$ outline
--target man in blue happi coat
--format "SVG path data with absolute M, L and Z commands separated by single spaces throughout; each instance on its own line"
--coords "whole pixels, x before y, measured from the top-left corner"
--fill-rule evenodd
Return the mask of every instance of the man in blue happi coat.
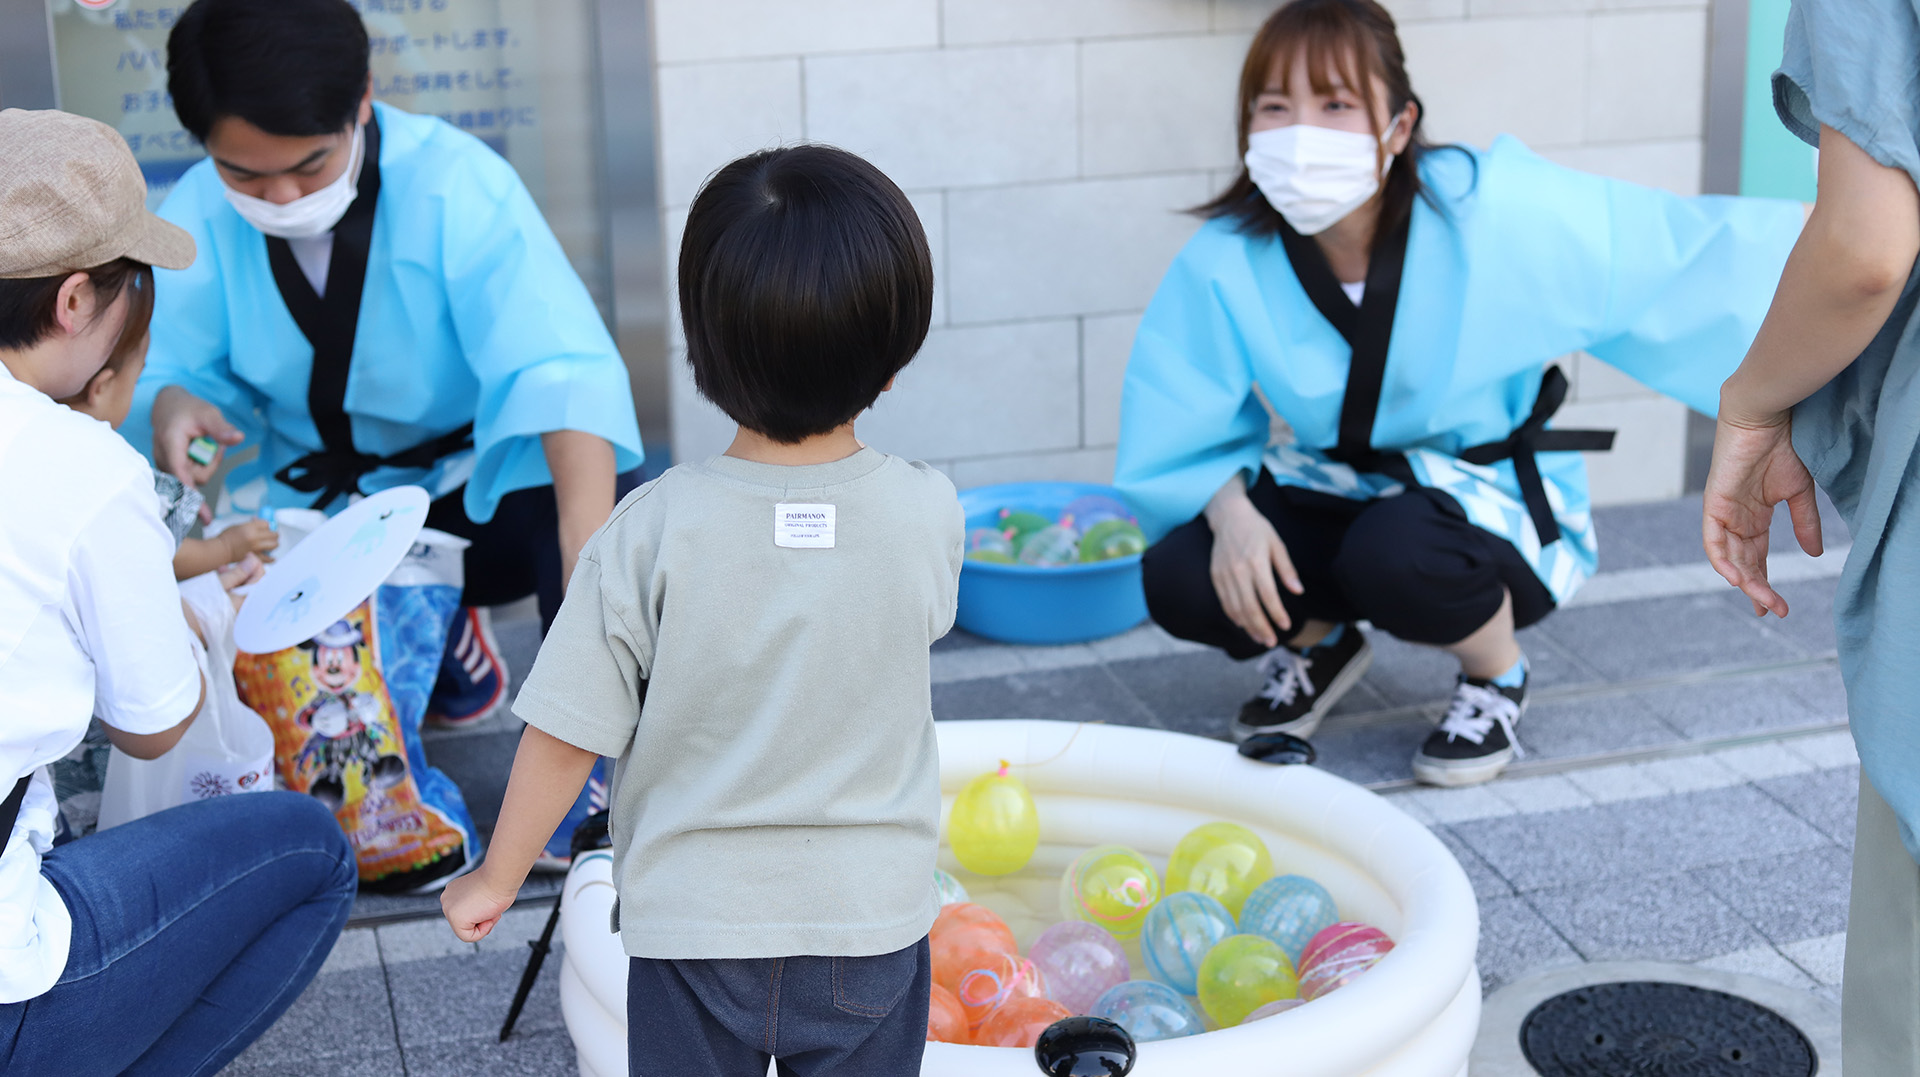
M 293 506 L 342 510 L 352 497 L 403 484 L 420 484 L 435 498 L 428 525 L 469 539 L 463 609 L 451 632 L 429 717 L 455 724 L 479 720 L 503 702 L 508 681 L 483 608 L 538 593 L 544 625 L 552 618 L 578 550 L 612 511 L 619 477 L 640 467 L 641 446 L 625 367 L 583 284 L 512 166 L 484 143 L 446 123 L 373 101 L 367 30 L 348 0 L 199 0 L 184 11 L 169 39 L 169 89 L 182 124 L 209 152 L 170 194 L 159 213 L 191 233 L 202 255 L 188 271 L 160 273 L 149 360 L 124 434 L 164 469 L 196 484 L 210 481 L 218 461 L 190 447 L 199 437 L 258 450 L 227 477 L 230 505 L 249 512 Z

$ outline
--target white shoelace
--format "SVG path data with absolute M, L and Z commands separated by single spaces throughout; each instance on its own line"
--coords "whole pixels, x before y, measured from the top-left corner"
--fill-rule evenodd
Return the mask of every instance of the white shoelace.
M 1261 670 L 1268 678 L 1257 698 L 1267 701 L 1272 711 L 1290 705 L 1301 692 L 1310 698 L 1316 692 L 1308 673 L 1314 661 L 1289 647 L 1281 646 L 1269 651 L 1262 659 Z
M 1439 724 L 1439 730 L 1452 739 L 1464 738 L 1475 744 L 1482 744 L 1496 723 L 1502 728 L 1517 757 L 1525 755 L 1518 742 L 1514 724 L 1519 716 L 1519 707 L 1514 701 L 1495 689 L 1461 681 L 1457 686 L 1448 711 Z

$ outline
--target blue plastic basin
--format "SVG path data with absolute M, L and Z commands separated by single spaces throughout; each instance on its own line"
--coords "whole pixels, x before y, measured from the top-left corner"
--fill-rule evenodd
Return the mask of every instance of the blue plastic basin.
M 1058 567 L 1038 567 L 967 560 L 960 578 L 957 625 L 970 633 L 1005 642 L 1027 644 L 1066 644 L 1098 639 L 1125 631 L 1147 619 L 1139 555 L 1105 561 Z M 1089 483 L 1030 482 L 984 486 L 959 493 L 968 530 L 995 525 L 999 509 L 1008 507 L 1054 518 L 1074 499 L 1094 493 L 1120 497 L 1112 487 Z

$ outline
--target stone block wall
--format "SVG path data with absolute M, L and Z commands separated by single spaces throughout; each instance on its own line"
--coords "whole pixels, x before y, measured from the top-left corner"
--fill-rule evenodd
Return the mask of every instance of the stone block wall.
M 928 230 L 939 284 L 927 348 L 860 426 L 876 447 L 937 463 L 961 486 L 1040 477 L 1108 481 L 1113 464 L 1121 380 L 1135 325 L 1163 271 L 1197 223 L 1180 211 L 1217 191 L 1232 174 L 1234 85 L 1248 38 L 1273 5 L 1261 0 L 654 0 L 660 175 L 669 290 L 686 209 L 705 176 L 732 157 L 766 146 L 810 139 L 867 155 L 909 193 Z M 1699 191 L 1709 19 L 1705 0 L 1391 0 L 1433 138 L 1483 144 L 1504 131 L 1564 164 L 1692 194 Z M 1593 459 L 1595 499 L 1604 503 L 1672 497 L 1682 488 L 1686 412 L 1590 357 L 1568 358 L 1576 389 L 1562 423 L 1619 428 L 1618 450 Z M 692 459 L 724 448 L 731 425 L 693 390 L 672 325 L 672 406 L 675 458 Z

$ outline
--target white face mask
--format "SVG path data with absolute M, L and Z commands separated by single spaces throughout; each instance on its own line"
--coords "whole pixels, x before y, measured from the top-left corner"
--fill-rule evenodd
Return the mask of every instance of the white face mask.
M 222 183 L 222 190 L 227 200 L 244 219 L 265 234 L 288 239 L 315 237 L 326 233 L 337 224 L 357 196 L 357 182 L 364 146 L 364 128 L 356 124 L 348 166 L 338 178 L 322 189 L 285 204 L 278 204 L 241 193 Z
M 1310 236 L 1322 232 L 1371 198 L 1379 189 L 1380 179 L 1393 160 L 1391 153 L 1381 167 L 1376 153 L 1398 127 L 1398 119 L 1377 141 L 1372 135 L 1301 124 L 1251 133 L 1244 162 L 1253 181 L 1271 204 L 1297 233 Z

